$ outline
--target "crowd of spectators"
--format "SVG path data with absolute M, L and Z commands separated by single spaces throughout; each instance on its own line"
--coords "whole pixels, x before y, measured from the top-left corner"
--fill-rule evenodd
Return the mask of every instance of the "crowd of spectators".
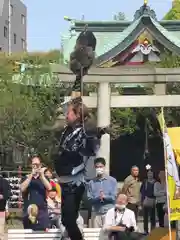
M 132 166 L 130 175 L 124 180 L 123 187 L 119 190 L 117 180 L 106 173 L 106 162 L 104 158 L 96 158 L 94 161 L 94 165 L 96 172 L 96 176 L 94 179 L 87 181 L 87 198 L 91 205 L 90 226 L 96 228 L 101 228 L 102 232 L 100 238 L 104 239 L 108 236 L 115 234 L 117 238 L 121 239 L 123 234 L 134 234 L 133 239 L 141 239 L 139 235 L 138 220 L 140 210 L 143 210 L 144 233 L 147 235 L 156 227 L 156 216 L 158 219 L 160 228 L 166 226 L 165 219 L 167 215 L 167 202 L 165 174 L 163 170 L 159 172 L 159 181 L 155 179 L 154 174 L 150 166 L 147 170 L 147 176 L 142 183 L 139 180 L 139 168 L 136 166 Z M 61 221 L 61 188 L 58 182 L 58 179 L 54 177 L 52 170 L 48 168 L 42 167 L 41 157 L 35 155 L 31 160 L 31 165 L 32 169 L 31 173 L 22 178 L 20 184 L 20 189 L 23 200 L 23 210 L 22 219 L 24 229 L 40 230 L 44 231 L 50 228 L 59 228 L 64 236 L 68 237 L 66 231 L 66 230 Z M 0 228 L 1 240 L 3 238 L 6 214 L 8 216 L 8 200 L 10 196 L 10 186 L 7 180 L 1 176 L 0 179 Z M 84 221 L 80 213 L 77 219 L 78 228 L 83 232 Z M 149 221 L 150 220 L 151 226 L 149 230 Z M 132 238 L 128 235 L 130 240 Z

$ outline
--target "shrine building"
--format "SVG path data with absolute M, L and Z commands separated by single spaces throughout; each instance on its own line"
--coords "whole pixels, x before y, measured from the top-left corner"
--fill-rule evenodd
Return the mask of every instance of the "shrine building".
M 68 33 L 68 34 L 62 36 L 62 43 L 65 63 L 68 63 L 70 54 L 73 50 L 78 35 L 84 28 L 86 24 L 89 30 L 93 32 L 97 40 L 96 53 L 96 58 L 94 64 L 98 67 L 113 67 L 121 65 L 141 65 L 148 62 L 159 62 L 162 54 L 166 51 L 175 54 L 180 55 L 180 20 L 176 21 L 164 20 L 158 21 L 155 11 L 152 9 L 145 3 L 135 12 L 133 21 L 114 21 L 116 20 L 108 21 L 84 21 L 72 20 L 72 24 Z
M 118 73 L 120 68 L 127 65 L 127 69 L 139 68 L 142 72 L 141 67 L 146 68 L 146 63 L 159 63 L 166 53 L 180 56 L 180 20 L 172 21 L 174 20 L 158 20 L 155 11 L 148 6 L 147 1 L 144 2 L 144 3 L 135 13 L 132 21 L 118 21 L 114 20 L 110 21 L 85 21 L 71 20 L 70 32 L 62 36 L 62 46 L 65 64 L 69 63 L 70 54 L 73 50 L 78 36 L 84 29 L 87 24 L 89 30 L 93 32 L 97 40 L 96 51 L 96 56 L 92 72 L 103 68 L 104 74 L 99 79 L 91 74 L 86 78 L 91 79 L 93 76 L 100 85 L 99 90 L 99 102 L 101 105 L 100 110 L 97 111 L 97 117 L 99 122 L 105 122 L 110 123 L 110 107 L 118 107 L 115 100 L 110 101 L 110 94 L 108 88 L 108 83 L 102 83 L 103 80 L 108 72 L 108 69 Z M 142 161 L 142 153 L 137 153 L 137 140 L 128 141 L 129 146 L 127 148 L 127 139 L 115 143 L 110 152 L 110 139 L 108 138 L 103 141 L 104 156 L 106 158 L 110 168 L 116 178 L 121 181 L 129 174 L 130 169 L 135 161 L 139 165 L 141 164 L 136 161 Z M 162 167 L 157 165 L 160 163 L 160 155 L 153 153 L 153 160 L 157 170 Z M 134 83 L 129 81 L 128 86 L 121 84 L 121 87 L 133 88 L 133 95 L 135 95 L 134 91 L 139 85 L 134 80 Z M 70 79 L 72 73 L 65 70 L 69 73 L 59 75 L 59 79 Z M 144 78 L 150 78 L 147 72 L 153 72 L 145 68 L 146 76 Z M 157 147 L 158 142 L 152 142 L 152 148 Z M 122 169 L 122 178 L 119 178 L 119 169 Z M 109 71 L 109 80 L 113 72 Z M 133 73 L 129 79 L 134 79 Z M 163 156 L 161 163 L 164 164 L 164 158 Z M 114 79 L 120 78 L 120 74 L 117 78 L 113 75 Z M 143 83 L 141 87 L 147 87 Z M 124 160 L 119 162 L 119 158 Z M 128 155 L 125 154 L 125 148 Z M 54 72 L 58 73 L 58 69 Z M 125 77 L 121 74 L 121 78 Z M 127 150 L 131 147 L 131 151 Z M 167 84 L 160 84 L 164 86 Z

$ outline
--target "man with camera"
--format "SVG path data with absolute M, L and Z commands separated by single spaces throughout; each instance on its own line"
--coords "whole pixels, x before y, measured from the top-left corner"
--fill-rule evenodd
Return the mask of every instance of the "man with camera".
M 50 190 L 51 190 L 52 186 L 51 185 L 44 175 L 44 169 L 42 168 L 41 159 L 39 156 L 33 156 L 31 159 L 32 173 L 27 176 L 23 179 L 20 187 L 22 194 L 24 202 L 23 217 L 23 224 L 25 229 L 42 230 L 49 228 L 49 220 L 47 204 L 46 197 L 46 192 Z
M 108 239 L 123 240 L 141 240 L 143 236 L 142 234 L 137 232 L 137 228 L 135 216 L 134 212 L 126 207 L 128 203 L 128 199 L 126 195 L 122 194 L 118 194 L 116 201 L 115 207 L 111 208 L 107 213 L 105 217 L 105 223 L 103 229 L 104 237 L 105 235 Z M 105 240 L 105 237 L 101 238 Z

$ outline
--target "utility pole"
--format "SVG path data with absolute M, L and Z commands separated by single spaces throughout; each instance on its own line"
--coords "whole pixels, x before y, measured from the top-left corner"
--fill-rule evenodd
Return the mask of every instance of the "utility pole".
M 8 53 L 10 56 L 12 51 L 11 46 L 11 17 L 12 13 L 11 4 L 11 0 L 8 0 Z

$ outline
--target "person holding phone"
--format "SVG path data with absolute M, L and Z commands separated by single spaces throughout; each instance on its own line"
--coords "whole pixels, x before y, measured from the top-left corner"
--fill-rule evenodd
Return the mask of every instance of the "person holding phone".
M 44 175 L 44 170 L 42 167 L 41 159 L 40 156 L 33 156 L 31 159 L 32 172 L 22 180 L 20 187 L 22 194 L 24 202 L 23 217 L 23 224 L 25 229 L 40 230 L 45 230 L 50 227 L 49 226 L 49 220 L 47 204 L 46 196 L 46 192 L 50 190 L 51 190 L 52 186 Z M 32 217 L 31 215 L 33 215 L 33 219 Z

